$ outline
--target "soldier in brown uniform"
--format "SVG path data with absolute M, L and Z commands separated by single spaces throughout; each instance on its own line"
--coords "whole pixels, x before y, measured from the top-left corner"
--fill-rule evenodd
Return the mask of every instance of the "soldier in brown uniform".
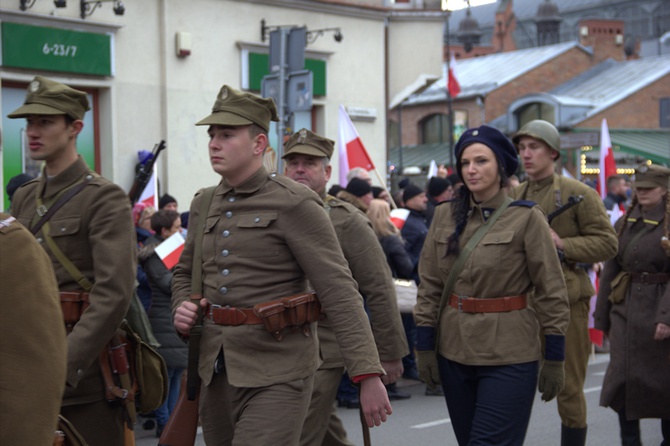
M 622 446 L 640 446 L 640 418 L 661 418 L 663 445 L 670 445 L 670 207 L 670 169 L 656 165 L 646 166 L 636 169 L 632 205 L 624 217 L 619 219 L 615 227 L 619 236 L 619 251 L 616 257 L 608 261 L 601 276 L 596 309 L 594 316 L 596 327 L 609 335 L 611 357 L 603 383 L 600 404 L 618 412 Z
M 42 175 L 18 189 L 14 196 L 12 210 L 14 216 L 27 228 L 32 228 L 59 198 L 80 185 L 85 185 L 55 212 L 35 235 L 49 255 L 53 263 L 61 296 L 80 296 L 88 299 L 88 307 L 67 335 L 67 376 L 61 411 L 90 445 L 117 446 L 124 443 L 124 409 L 120 404 L 107 402 L 98 357 L 117 330 L 127 310 L 135 281 L 136 266 L 134 233 L 129 199 L 121 188 L 90 170 L 83 159 L 77 154 L 76 139 L 84 124 L 82 120 L 89 107 L 86 93 L 38 75 L 29 85 L 24 105 L 7 116 L 11 118 L 27 118 L 26 134 L 31 158 L 45 163 Z M 61 252 L 83 276 L 77 281 L 57 256 L 54 250 Z M 91 293 L 79 294 L 91 285 Z
M 201 215 L 200 203 L 203 193 L 198 193 L 191 204 L 190 219 L 204 225 L 202 248 L 203 298 L 200 303 L 206 312 L 200 345 L 199 374 L 202 379 L 200 416 L 207 445 L 297 445 L 312 394 L 313 376 L 320 364 L 315 322 L 308 331 L 285 332 L 280 341 L 267 332 L 252 306 L 307 291 L 309 281 L 330 321 L 348 370 L 361 387 L 361 403 L 368 426 L 380 425 L 392 410 L 380 377 L 383 373 L 366 313 L 355 282 L 351 276 L 331 223 L 317 194 L 285 177 L 267 172 L 262 163 L 270 121 L 278 119 L 274 102 L 223 85 L 218 95 L 211 114 L 196 124 L 209 126 L 209 156 L 213 169 L 223 178 L 215 190 L 207 215 Z M 174 327 L 185 336 L 196 320 L 197 305 L 189 301 L 195 230 L 188 233 L 184 250 L 173 278 Z
M 509 192 L 512 198 L 535 201 L 548 214 L 565 204 L 570 197 L 584 196 L 583 201 L 555 218 L 550 225 L 553 240 L 560 257 L 570 302 L 570 324 L 566 334 L 565 389 L 557 396 L 558 409 L 562 422 L 562 444 L 579 446 L 585 444 L 587 429 L 587 410 L 583 389 L 590 350 L 588 331 L 588 317 L 591 297 L 595 292 L 587 273 L 579 264 L 591 264 L 607 260 L 616 254 L 617 239 L 602 202 L 595 190 L 578 181 L 554 173 L 554 164 L 559 155 L 560 139 L 557 129 L 549 122 L 534 119 L 522 127 L 513 138 L 529 180 Z
M 285 172 L 286 176 L 312 189 L 322 198 L 348 265 L 361 293 L 365 298 L 378 352 L 386 373 L 381 379 L 386 385 L 394 382 L 403 374 L 402 357 L 409 353 L 398 309 L 393 283 L 383 250 L 377 240 L 368 218 L 352 205 L 334 197 L 326 194 L 326 185 L 330 178 L 332 170 L 329 161 L 334 149 L 334 142 L 303 128 L 291 137 L 284 145 Z M 321 356 L 324 362 L 315 375 L 313 391 L 307 418 L 304 425 L 300 445 L 340 444 L 351 445 L 346 439 L 346 432 L 336 414 L 334 402 L 340 380 L 344 370 L 344 364 L 333 332 L 327 318 L 319 323 L 319 339 Z
M 535 203 L 524 201 L 514 202 L 506 196 L 503 186 L 519 165 L 512 142 L 495 128 L 482 126 L 465 131 L 456 145 L 457 172 L 464 183 L 453 202 L 438 206 L 421 254 L 419 272 L 421 280 L 415 312 L 419 374 L 429 387 L 442 385 L 452 423 L 459 445 L 523 445 L 537 385 L 545 401 L 553 399 L 563 386 L 564 334 L 568 324 L 569 312 L 566 289 L 544 214 Z M 546 344 L 543 363 L 537 372 L 541 356 L 540 333 Z M 488 230 L 473 248 L 472 241 L 488 226 Z M 459 262 L 465 262 L 459 271 L 457 267 Z
M 15 445 L 48 446 L 53 442 L 65 382 L 66 362 L 66 341 L 54 271 L 49 257 L 26 229 L 8 214 L 0 213 L 0 281 L 2 288 L 0 303 L 0 351 L 3 355 L 0 364 L 0 445 Z

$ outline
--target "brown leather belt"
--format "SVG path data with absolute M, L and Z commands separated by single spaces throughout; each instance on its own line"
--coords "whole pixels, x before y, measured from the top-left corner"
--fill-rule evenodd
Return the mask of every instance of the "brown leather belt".
M 207 309 L 206 315 L 214 324 L 228 326 L 251 325 L 263 324 L 262 320 L 255 312 L 253 308 L 237 308 L 228 306 L 224 307 L 215 305 L 210 305 Z
M 631 282 L 637 283 L 648 284 L 659 284 L 666 283 L 670 281 L 670 274 L 664 273 L 649 273 L 645 272 L 641 273 L 636 273 L 632 272 L 628 274 L 630 274 Z
M 453 308 L 459 310 L 459 312 L 474 313 L 508 312 L 509 311 L 520 310 L 527 307 L 527 298 L 526 294 L 496 298 L 484 299 L 469 297 L 460 297 L 453 293 L 449 300 L 449 305 Z

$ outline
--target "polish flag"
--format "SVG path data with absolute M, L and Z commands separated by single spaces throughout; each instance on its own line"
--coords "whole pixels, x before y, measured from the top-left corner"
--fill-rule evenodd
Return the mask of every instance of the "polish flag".
M 607 178 L 613 175 L 616 175 L 616 166 L 609 132 L 606 119 L 603 119 L 601 127 L 600 144 L 599 175 L 597 189 L 602 199 L 604 199 L 607 195 Z M 621 204 L 607 211 L 613 225 L 624 212 L 623 206 Z
M 451 97 L 456 97 L 461 91 L 461 87 L 459 82 L 458 82 L 456 70 L 456 61 L 453 52 L 451 52 L 450 57 L 447 86 L 449 93 Z
M 400 208 L 398 209 L 392 209 L 390 213 L 390 218 L 394 225 L 401 231 L 409 215 L 410 211 L 408 209 Z
M 359 135 L 343 105 L 339 106 L 339 120 L 338 124 L 339 128 L 338 150 L 339 154 L 340 164 L 339 174 L 341 187 L 346 187 L 347 183 L 346 175 L 352 168 L 361 167 L 368 171 L 376 169 L 361 140 Z
M 588 319 L 588 324 L 589 336 L 591 343 L 596 345 L 602 348 L 604 337 L 603 332 L 599 330 L 594 327 L 594 314 L 596 306 L 598 285 L 598 278 L 596 272 L 591 269 L 589 272 L 589 277 L 595 290 L 596 290 L 596 294 L 590 298 L 590 309 Z
M 165 265 L 167 269 L 172 269 L 178 262 L 181 254 L 184 248 L 184 238 L 180 232 L 177 232 L 169 237 L 155 248 L 156 253 Z
M 154 162 L 153 170 L 152 174 L 149 180 L 141 194 L 138 200 L 138 203 L 142 203 L 148 206 L 151 206 L 158 210 L 157 178 L 156 175 L 156 165 Z

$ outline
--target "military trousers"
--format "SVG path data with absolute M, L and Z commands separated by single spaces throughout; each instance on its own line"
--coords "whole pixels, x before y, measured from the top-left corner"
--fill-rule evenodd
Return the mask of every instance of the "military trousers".
M 585 381 L 588 362 L 591 349 L 588 328 L 589 300 L 581 299 L 570 305 L 570 321 L 565 338 L 565 387 L 557 396 L 558 411 L 563 425 L 569 428 L 587 428 L 587 413 L 586 402 L 583 389 Z
M 209 386 L 202 386 L 199 409 L 205 443 L 209 446 L 295 446 L 299 444 L 300 435 L 307 412 L 313 385 L 313 375 L 303 379 L 256 388 L 241 388 L 230 385 L 225 370 L 215 374 Z
M 351 446 L 346 437 L 346 432 L 336 413 L 335 403 L 338 387 L 344 371 L 342 367 L 327 369 L 319 369 L 314 376 L 313 390 L 308 412 L 301 434 L 300 441 L 300 446 L 344 445 Z
M 91 403 L 71 405 L 61 407 L 61 413 L 74 427 L 84 439 L 88 445 L 103 446 L 118 446 L 124 444 L 124 408 L 118 403 L 109 403 L 104 400 Z
M 472 366 L 459 363 L 438 355 L 438 364 L 441 382 L 453 428 L 459 445 L 478 446 L 489 445 L 522 446 L 526 433 L 537 388 L 539 361 L 525 363 L 494 366 Z

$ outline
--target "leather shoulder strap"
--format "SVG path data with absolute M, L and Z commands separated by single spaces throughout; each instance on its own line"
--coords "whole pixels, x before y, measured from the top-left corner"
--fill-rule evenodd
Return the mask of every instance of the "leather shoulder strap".
M 59 197 L 60 198 L 47 209 L 42 202 L 40 197 L 37 198 L 38 205 L 37 210 L 37 214 L 41 215 L 40 220 L 31 228 L 31 232 L 34 236 L 39 230 L 53 215 L 59 209 L 86 186 L 90 182 L 93 177 L 91 175 L 87 174 L 84 178 L 68 189 L 66 189 L 65 193 Z

